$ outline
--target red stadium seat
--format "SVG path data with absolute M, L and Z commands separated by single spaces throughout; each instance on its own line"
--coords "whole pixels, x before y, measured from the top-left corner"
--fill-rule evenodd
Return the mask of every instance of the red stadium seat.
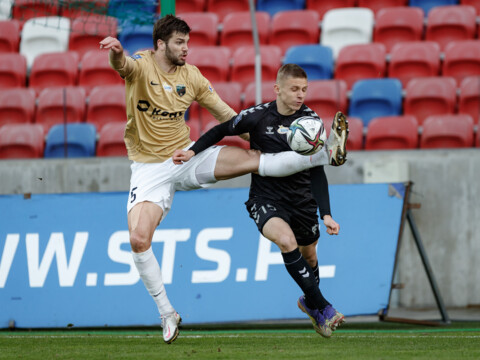
M 57 0 L 42 1 L 34 0 L 15 0 L 12 9 L 12 18 L 20 20 L 22 23 L 29 19 L 34 18 L 52 16 L 57 16 L 59 13 L 59 1 Z
M 45 130 L 45 134 L 54 124 L 61 124 L 65 122 L 72 123 L 84 122 L 86 103 L 86 99 L 85 90 L 80 87 L 54 87 L 52 88 L 46 88 L 41 91 L 38 97 L 37 111 L 36 113 L 35 122 L 42 125 Z
M 215 90 L 224 102 L 230 106 L 237 113 L 241 111 L 242 109 L 241 95 L 242 87 L 239 83 L 235 82 L 218 82 L 213 84 Z M 200 108 L 200 115 L 201 123 L 205 124 L 215 119 L 205 108 Z
M 440 6 L 432 8 L 428 15 L 425 39 L 428 41 L 436 41 L 440 46 L 441 50 L 444 50 L 446 45 L 453 41 L 474 39 L 476 34 L 476 11 L 474 7 L 470 6 Z
M 125 97 L 125 85 L 101 85 L 93 88 L 90 92 L 86 115 L 86 122 L 90 123 L 96 126 L 97 133 L 98 131 L 99 133 L 105 124 L 115 122 L 120 122 L 123 124 L 127 123 Z
M 229 13 L 223 21 L 223 27 L 220 36 L 220 45 L 229 47 L 233 51 L 242 46 L 249 46 L 253 45 L 252 28 L 251 17 L 250 12 Z M 256 12 L 256 19 L 259 39 L 259 43 L 263 45 L 267 44 L 270 30 L 270 15 L 266 12 Z
M 11 52 L 18 53 L 19 49 L 20 37 L 20 22 L 17 20 L 5 20 L 0 22 L 0 53 Z
M 116 18 L 107 16 L 91 15 L 83 16 L 75 18 L 72 22 L 72 27 L 69 38 L 69 50 L 78 52 L 81 58 L 88 50 L 99 50 L 99 42 L 108 36 L 117 37 L 117 24 L 118 22 Z
M 276 95 L 274 91 L 274 87 L 275 81 L 267 81 L 262 83 L 261 88 L 261 102 L 259 103 L 264 103 L 273 101 L 276 99 Z M 255 82 L 251 82 L 246 86 L 245 91 L 244 108 L 248 108 L 258 104 L 256 100 L 256 90 L 257 88 Z
M 383 8 L 376 13 L 373 41 L 383 43 L 386 47 L 388 54 L 393 46 L 399 42 L 414 41 L 422 40 L 424 27 L 424 13 L 422 9 L 417 7 L 395 7 L 391 8 Z
M 414 149 L 418 148 L 418 123 L 416 117 L 408 114 L 404 116 L 395 116 L 379 117 L 372 119 L 368 125 L 365 147 L 366 150 L 386 150 L 409 149 Z
M 15 88 L 12 89 L 0 91 L 0 126 L 13 123 L 33 123 L 35 112 L 35 93 L 33 89 L 23 88 Z
M 205 10 L 206 6 L 206 0 L 176 0 L 175 3 L 175 9 L 178 16 L 185 20 L 187 20 L 183 17 L 184 13 L 191 12 L 196 12 L 201 13 Z M 191 26 L 190 22 L 186 22 Z
M 0 127 L 0 159 L 38 158 L 43 158 L 44 140 L 44 132 L 42 126 L 37 124 L 8 124 Z
M 442 68 L 442 72 L 443 76 L 451 76 L 456 78 L 458 82 L 461 82 L 465 77 L 473 75 L 480 75 L 480 40 L 464 40 L 462 41 L 455 41 L 448 44 L 445 49 L 444 54 L 444 58 Z
M 106 123 L 99 132 L 99 136 L 97 144 L 97 156 L 103 157 L 110 156 L 127 156 L 127 152 L 124 140 L 124 135 L 126 122 L 113 122 L 111 123 Z
M 253 46 L 239 47 L 233 54 L 233 61 L 231 73 L 231 81 L 235 81 L 240 82 L 244 88 L 251 82 L 255 81 L 255 51 Z M 260 46 L 260 50 L 262 62 L 262 81 L 275 81 L 277 72 L 281 65 L 281 50 L 278 46 L 272 45 L 265 45 Z
M 405 88 L 408 81 L 414 78 L 423 77 L 439 76 L 441 65 L 441 54 L 439 45 L 435 42 L 427 41 L 414 41 L 410 42 L 397 43 L 391 50 L 388 71 L 388 77 L 399 78 Z
M 317 0 L 306 0 L 306 9 L 311 10 L 315 10 L 318 14 L 320 19 L 322 19 L 324 15 L 327 11 L 335 8 L 348 7 L 352 7 L 356 6 L 356 0 L 337 0 L 333 1 Z
M 79 68 L 79 57 L 77 53 L 72 51 L 68 52 L 48 53 L 38 55 L 35 59 L 30 73 L 29 82 L 29 87 L 33 88 L 38 94 L 43 88 L 58 86 L 75 86 L 77 83 Z
M 476 138 L 476 144 L 475 146 L 480 148 L 480 132 L 477 127 Z
M 7 88 L 20 87 L 25 87 L 26 83 L 27 69 L 26 58 L 22 55 L 18 53 L 0 53 L 0 90 L 3 90 Z
M 190 40 L 188 44 L 189 48 L 200 46 L 213 46 L 217 45 L 218 39 L 218 26 L 219 24 L 218 15 L 214 13 L 204 12 L 190 12 L 180 14 L 179 17 L 186 21 L 192 30 L 190 33 Z
M 92 88 L 98 85 L 113 85 L 124 84 L 124 81 L 116 71 L 111 68 L 109 64 L 108 53 L 102 50 L 90 50 L 81 59 L 81 67 L 80 69 L 78 85 L 84 87 L 88 94 Z
M 284 54 L 288 48 L 292 46 L 304 44 L 315 44 L 319 43 L 319 27 L 314 25 L 319 23 L 319 17 L 317 12 L 313 10 L 293 10 L 277 12 L 272 19 L 272 26 L 270 38 L 270 44 L 279 46 Z
M 108 10 L 108 4 L 109 0 L 84 0 L 80 1 L 76 0 L 64 0 L 59 3 L 60 16 L 67 17 L 73 19 L 83 16 L 88 16 L 93 14 L 100 15 L 106 15 Z
M 457 84 L 454 78 L 448 77 L 428 77 L 413 79 L 409 81 L 405 90 L 404 105 L 404 115 L 414 115 L 417 119 L 420 125 L 422 125 L 426 117 L 436 114 L 454 114 L 456 106 L 456 94 Z
M 192 118 L 187 121 L 186 120 L 186 124 L 190 129 L 190 139 L 194 141 L 197 141 L 200 136 L 201 136 L 202 126 L 200 119 L 196 118 Z
M 380 43 L 371 43 L 369 44 L 350 45 L 342 48 L 338 54 L 335 70 L 335 79 L 342 79 L 347 83 L 347 87 L 351 89 L 354 83 L 360 79 L 383 78 L 386 73 L 386 50 L 384 45 Z
M 230 72 L 230 62 L 231 52 L 228 47 L 220 46 L 199 46 L 189 50 L 188 59 L 189 63 L 198 67 L 202 74 L 211 82 L 222 82 L 228 80 Z
M 213 12 L 217 14 L 221 23 L 223 20 L 228 14 L 249 11 L 249 0 L 207 0 L 207 12 Z
M 477 13 L 480 13 L 480 0 L 460 0 L 460 5 L 469 5 L 475 7 Z
M 479 124 L 480 106 L 480 76 L 472 76 L 464 78 L 459 87 L 460 91 L 458 105 L 458 113 L 463 114 L 467 114 L 471 116 L 475 124 Z
M 346 146 L 348 151 L 363 150 L 364 144 L 363 146 L 364 140 L 364 125 L 362 119 L 357 117 L 348 117 L 349 127 L 349 132 L 347 140 L 347 144 Z M 327 139 L 330 133 L 333 121 L 333 118 L 322 118 L 327 134 Z
M 225 136 L 219 143 L 218 141 L 218 145 L 222 145 L 233 146 L 238 147 L 244 149 L 248 149 L 250 148 L 250 144 L 249 142 L 244 140 L 238 136 Z M 216 120 L 212 120 L 212 121 L 205 125 L 205 126 L 202 131 L 202 133 L 204 133 L 211 129 L 213 127 L 219 124 Z
M 313 110 L 323 119 L 332 119 L 339 110 L 346 114 L 347 112 L 347 83 L 343 80 L 315 80 L 309 82 L 308 90 L 306 95 L 305 104 Z
M 369 8 L 375 12 L 376 13 L 380 10 L 385 8 L 392 7 L 401 7 L 408 6 L 408 0 L 358 0 L 357 2 L 357 6 L 360 7 L 364 7 Z
M 457 114 L 455 115 L 434 115 L 430 116 L 424 121 L 422 134 L 420 141 L 420 148 L 465 148 L 472 147 L 474 143 L 474 134 L 473 121 L 469 114 Z

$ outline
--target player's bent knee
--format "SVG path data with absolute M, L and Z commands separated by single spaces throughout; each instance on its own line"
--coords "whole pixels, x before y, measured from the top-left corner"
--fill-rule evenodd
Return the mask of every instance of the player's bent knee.
M 146 234 L 143 234 L 139 231 L 135 230 L 131 232 L 130 237 L 130 242 L 132 250 L 137 253 L 143 252 L 149 249 L 151 245 L 151 242 L 149 238 Z

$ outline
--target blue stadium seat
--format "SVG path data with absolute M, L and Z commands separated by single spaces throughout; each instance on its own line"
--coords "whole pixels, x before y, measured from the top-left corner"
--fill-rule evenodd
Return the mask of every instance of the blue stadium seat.
M 459 5 L 459 0 L 409 0 L 409 6 L 415 7 L 419 7 L 423 9 L 425 16 L 427 16 L 430 9 L 437 6 L 455 5 Z
M 94 125 L 84 123 L 66 124 L 67 141 L 67 145 L 65 150 L 65 139 L 64 135 L 65 129 L 63 124 L 59 125 L 54 125 L 47 134 L 44 156 L 46 158 L 61 158 L 66 157 L 70 158 L 87 157 L 91 157 L 95 156 L 96 140 L 96 130 Z
M 299 46 L 294 46 L 288 49 L 283 60 L 283 64 L 294 63 L 302 67 L 306 72 L 309 80 L 331 79 L 333 74 L 333 53 L 331 48 L 323 45 L 297 45 Z
M 257 11 L 264 11 L 268 12 L 272 17 L 276 13 L 281 11 L 296 10 L 301 10 L 305 9 L 305 0 L 257 0 Z
M 366 127 L 372 118 L 382 116 L 390 116 L 401 115 L 402 111 L 402 85 L 399 79 L 374 79 L 360 80 L 355 83 L 352 89 L 352 93 L 350 99 L 349 116 L 361 118 Z
M 157 12 L 158 1 L 152 0 L 109 0 L 107 15 L 115 17 L 118 19 L 118 24 L 122 26 L 126 26 L 129 24 L 143 25 L 154 24 Z
M 147 49 L 153 49 L 153 42 L 152 37 L 153 29 L 153 25 L 135 25 L 129 24 L 124 26 L 119 36 L 119 40 L 122 44 L 123 48 L 127 50 L 129 55 L 133 55 L 135 52 Z

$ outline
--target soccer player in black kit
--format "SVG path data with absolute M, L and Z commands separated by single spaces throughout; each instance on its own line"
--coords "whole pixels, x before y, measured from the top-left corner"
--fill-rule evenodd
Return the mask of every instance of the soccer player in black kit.
M 298 307 L 309 316 L 317 333 L 325 337 L 330 337 L 332 333 L 344 320 L 344 316 L 333 308 L 331 304 L 324 298 L 319 288 L 319 272 L 316 246 L 320 235 L 317 208 L 329 234 L 338 234 L 339 226 L 331 217 L 328 186 L 328 182 L 322 165 L 285 177 L 264 177 L 253 173 L 249 196 L 246 206 L 250 216 L 255 222 L 260 232 L 280 248 L 287 271 L 305 293 L 298 299 Z M 177 150 L 173 157 L 175 163 L 180 164 L 219 141 L 225 136 L 249 133 L 251 148 L 259 150 L 264 153 L 277 153 L 290 150 L 286 136 L 289 126 L 295 119 L 305 116 L 318 117 L 318 115 L 304 104 L 307 87 L 307 75 L 301 67 L 295 64 L 285 64 L 279 69 L 274 89 L 277 95 L 276 100 L 272 102 L 258 105 L 244 110 L 234 118 L 213 128 L 205 134 L 187 151 Z M 342 129 L 341 134 L 347 135 L 347 120 L 341 113 L 337 113 L 332 128 Z M 338 132 L 332 131 L 330 136 L 338 136 Z

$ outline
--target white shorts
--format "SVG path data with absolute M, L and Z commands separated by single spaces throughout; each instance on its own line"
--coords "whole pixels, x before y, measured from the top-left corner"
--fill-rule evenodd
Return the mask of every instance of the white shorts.
M 132 173 L 130 183 L 130 191 L 127 206 L 127 213 L 137 204 L 146 201 L 154 203 L 163 209 L 163 219 L 170 210 L 175 192 L 179 190 L 187 191 L 207 187 L 217 181 L 214 176 L 215 165 L 220 150 L 223 146 L 212 146 L 192 158 L 187 162 L 181 165 L 174 164 L 171 158 L 161 163 L 145 163 L 133 162 L 131 166 Z

